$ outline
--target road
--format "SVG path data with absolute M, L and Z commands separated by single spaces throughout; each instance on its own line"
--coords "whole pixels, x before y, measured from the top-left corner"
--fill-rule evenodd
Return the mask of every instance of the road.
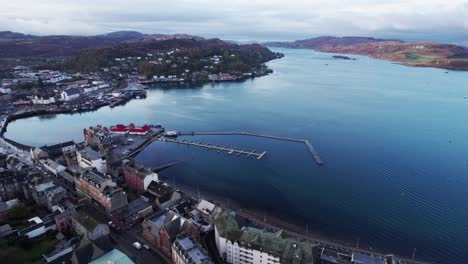
M 124 231 L 117 233 L 112 231 L 111 237 L 119 244 L 115 247 L 123 252 L 132 259 L 135 263 L 140 264 L 166 264 L 168 260 L 163 259 L 162 257 L 152 250 L 144 249 L 145 248 L 139 249 L 134 248 L 132 244 L 138 241 L 141 245 L 146 244 L 143 240 L 135 235 L 132 231 Z

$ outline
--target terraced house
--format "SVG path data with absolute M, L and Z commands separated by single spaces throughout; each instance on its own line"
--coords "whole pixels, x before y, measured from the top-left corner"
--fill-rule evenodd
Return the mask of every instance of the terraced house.
M 127 194 L 114 182 L 113 182 L 111 178 L 100 173 L 94 170 L 88 169 L 76 178 L 75 183 L 76 189 L 78 193 L 90 199 L 95 202 L 101 206 L 109 213 L 114 211 L 128 204 L 127 198 Z

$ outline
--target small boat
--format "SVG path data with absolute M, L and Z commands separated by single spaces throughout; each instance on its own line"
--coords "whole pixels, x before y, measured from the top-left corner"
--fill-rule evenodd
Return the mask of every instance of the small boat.
M 176 131 L 170 131 L 166 132 L 164 136 L 167 137 L 176 137 L 178 136 L 178 132 Z

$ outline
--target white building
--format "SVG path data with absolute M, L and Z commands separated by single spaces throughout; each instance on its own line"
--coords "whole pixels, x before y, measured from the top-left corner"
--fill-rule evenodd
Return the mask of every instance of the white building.
M 100 172 L 104 174 L 108 173 L 107 172 L 107 163 L 105 157 L 101 154 L 88 147 L 80 151 L 77 151 L 77 158 L 79 166 L 83 168 L 95 168 Z
M 79 97 L 80 95 L 80 93 L 78 89 L 76 88 L 70 88 L 66 90 L 64 90 L 61 94 L 61 99 L 65 101 L 69 101 Z
M 98 87 L 96 86 L 93 86 L 89 87 L 85 87 L 83 90 L 84 93 L 89 93 L 95 91 L 99 90 L 98 89 Z
M 11 89 L 7 87 L 0 87 L 0 93 L 5 94 L 9 94 L 11 93 Z
M 66 170 L 66 168 L 53 160 L 49 159 L 42 159 L 38 161 L 43 167 L 52 173 L 56 176 L 61 172 Z
M 314 255 L 317 251 L 317 246 L 307 242 L 301 242 L 289 237 L 281 231 L 275 233 L 265 230 L 247 227 L 238 228 L 237 223 L 234 218 L 224 212 L 218 216 L 215 222 L 215 241 L 220 255 L 227 263 L 238 264 L 287 264 L 291 263 L 300 264 L 314 264 Z
M 54 97 L 45 98 L 41 97 L 38 97 L 37 95 L 32 99 L 32 103 L 35 104 L 39 104 L 43 105 L 52 104 L 56 102 Z

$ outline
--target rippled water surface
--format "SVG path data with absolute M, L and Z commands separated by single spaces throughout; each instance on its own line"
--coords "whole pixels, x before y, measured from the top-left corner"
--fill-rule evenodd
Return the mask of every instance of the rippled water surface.
M 239 136 L 201 136 L 184 138 L 208 143 L 228 145 L 269 152 L 261 161 L 190 147 L 155 142 L 137 157 L 139 161 L 148 166 L 155 166 L 176 160 L 183 162 L 165 172 L 176 184 L 192 186 L 202 192 L 225 196 L 235 200 L 245 207 L 265 209 L 285 219 L 303 225 L 307 224 L 311 230 L 326 236 L 352 241 L 359 239 L 362 244 L 409 256 L 416 247 L 418 258 L 445 263 L 464 263 L 468 256 L 468 168 L 468 98 L 468 73 L 424 68 L 411 68 L 359 56 L 357 61 L 334 60 L 330 54 L 318 53 L 308 50 L 278 50 L 285 53 L 286 57 L 269 63 L 275 74 L 239 83 L 208 84 L 198 88 L 172 89 L 157 87 L 150 88 L 147 100 L 135 100 L 122 107 L 101 109 L 90 113 L 29 118 L 11 123 L 6 136 L 27 144 L 40 145 L 73 139 L 82 141 L 82 128 L 96 124 L 111 125 L 117 123 L 161 123 L 168 129 L 183 131 L 244 131 L 306 139 L 312 142 L 326 164 L 319 168 L 302 144 Z

